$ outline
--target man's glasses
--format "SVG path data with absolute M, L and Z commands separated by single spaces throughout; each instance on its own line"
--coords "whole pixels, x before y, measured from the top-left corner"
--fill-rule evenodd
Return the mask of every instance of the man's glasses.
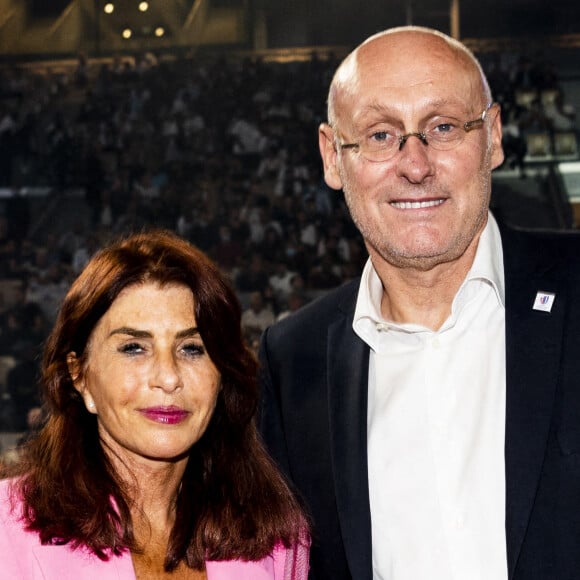
M 417 137 L 424 145 L 432 147 L 437 150 L 449 150 L 458 146 L 463 140 L 466 134 L 472 130 L 482 127 L 486 119 L 487 113 L 494 103 L 489 103 L 477 119 L 466 122 L 462 122 L 455 118 L 444 116 L 437 116 L 429 120 L 422 132 L 414 132 L 402 135 L 398 134 L 396 129 L 387 123 L 374 127 L 372 133 L 355 143 L 339 143 L 340 149 L 357 149 L 365 159 L 374 162 L 384 162 L 393 157 L 398 151 L 402 150 L 409 137 Z

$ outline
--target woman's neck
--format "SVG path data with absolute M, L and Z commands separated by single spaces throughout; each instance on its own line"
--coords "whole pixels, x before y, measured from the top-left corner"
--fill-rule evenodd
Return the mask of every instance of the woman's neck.
M 182 479 L 187 463 L 187 458 L 174 461 L 159 461 L 127 454 L 121 456 L 110 453 L 110 460 L 120 479 L 124 482 L 133 519 L 135 525 L 138 521 L 149 522 L 155 522 L 155 527 L 166 528 L 172 526 L 175 518 L 175 507 L 181 484 Z

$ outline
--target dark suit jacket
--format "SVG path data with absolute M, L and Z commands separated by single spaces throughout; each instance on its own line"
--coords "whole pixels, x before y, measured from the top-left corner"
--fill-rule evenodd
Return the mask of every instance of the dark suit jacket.
M 580 236 L 572 234 L 502 230 L 506 287 L 506 512 L 506 528 L 509 580 L 559 580 L 580 579 Z M 345 285 L 269 329 L 263 336 L 261 348 L 263 402 L 260 423 L 267 446 L 297 489 L 311 513 L 314 524 L 311 560 L 311 580 L 372 580 L 371 555 L 371 532 L 367 471 L 367 384 L 369 349 L 351 329 L 358 287 L 358 280 Z M 556 293 L 551 313 L 532 309 L 537 291 Z

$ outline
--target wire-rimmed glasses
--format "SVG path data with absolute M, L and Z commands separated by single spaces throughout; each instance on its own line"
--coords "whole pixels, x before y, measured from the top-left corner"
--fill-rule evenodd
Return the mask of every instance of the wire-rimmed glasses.
M 363 136 L 360 141 L 351 143 L 338 143 L 341 149 L 357 149 L 363 157 L 370 161 L 377 162 L 384 162 L 393 157 L 398 151 L 402 150 L 409 137 L 416 137 L 425 145 L 437 150 L 449 150 L 455 148 L 463 141 L 466 134 L 474 129 L 481 128 L 485 122 L 488 112 L 494 103 L 489 103 L 477 119 L 463 122 L 453 117 L 438 115 L 429 120 L 422 131 L 403 134 L 398 134 L 396 128 L 388 123 L 384 123 L 374 126 L 367 136 Z

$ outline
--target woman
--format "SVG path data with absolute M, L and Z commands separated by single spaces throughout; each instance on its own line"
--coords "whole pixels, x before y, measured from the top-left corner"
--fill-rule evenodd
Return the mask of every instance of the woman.
M 159 232 L 135 235 L 100 251 L 70 287 L 45 348 L 42 379 L 47 418 L 39 434 L 28 443 L 21 461 L 0 484 L 0 548 L 3 577 L 18 579 L 182 579 L 233 580 L 306 579 L 308 566 L 305 519 L 288 488 L 259 443 L 254 423 L 258 397 L 255 359 L 242 340 L 239 303 L 230 285 L 206 256 L 173 234 Z

